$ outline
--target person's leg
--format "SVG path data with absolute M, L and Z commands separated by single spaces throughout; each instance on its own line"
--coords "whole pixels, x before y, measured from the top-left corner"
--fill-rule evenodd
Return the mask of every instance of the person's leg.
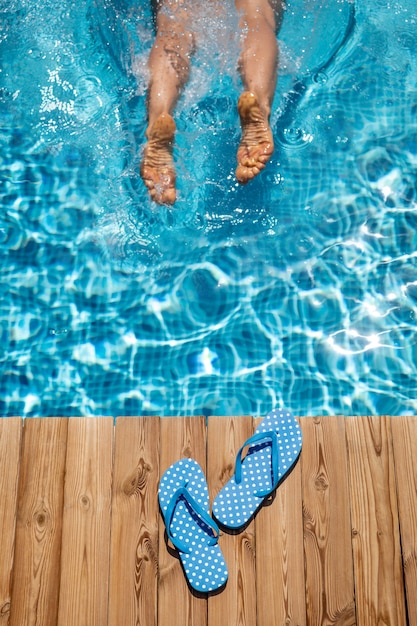
M 239 23 L 242 35 L 242 50 L 240 58 L 239 67 L 245 91 L 239 98 L 238 107 L 242 129 L 242 136 L 237 155 L 238 165 L 235 173 L 238 181 L 244 184 L 254 178 L 263 168 L 272 155 L 274 147 L 272 133 L 269 123 L 271 107 L 275 91 L 277 77 L 278 55 L 277 32 L 281 24 L 283 8 L 282 0 L 234 0 L 239 14 Z
M 194 37 L 191 29 L 190 3 L 185 0 L 158 0 L 157 5 L 156 23 L 157 33 L 149 58 L 150 80 L 147 105 L 148 109 L 148 126 L 146 132 L 147 141 L 141 166 L 141 175 L 153 200 L 160 204 L 172 204 L 176 201 L 175 176 L 172 154 L 175 130 L 176 129 L 172 114 L 181 91 L 189 76 L 190 60 L 194 47 Z

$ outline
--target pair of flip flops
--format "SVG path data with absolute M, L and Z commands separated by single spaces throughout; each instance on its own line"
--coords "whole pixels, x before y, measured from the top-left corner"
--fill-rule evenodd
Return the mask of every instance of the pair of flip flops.
M 228 575 L 227 567 L 218 544 L 219 527 L 216 521 L 225 529 L 238 530 L 244 527 L 251 519 L 267 497 L 275 490 L 278 484 L 294 465 L 301 450 L 302 438 L 300 426 L 290 412 L 278 409 L 270 412 L 257 428 L 253 436 L 244 443 L 237 455 L 234 475 L 214 499 L 212 510 L 214 517 L 210 517 L 208 487 L 201 467 L 192 459 L 182 459 L 171 466 L 161 478 L 158 494 L 160 506 L 164 519 L 168 538 L 177 549 L 189 584 L 196 591 L 205 593 L 219 589 L 226 583 Z

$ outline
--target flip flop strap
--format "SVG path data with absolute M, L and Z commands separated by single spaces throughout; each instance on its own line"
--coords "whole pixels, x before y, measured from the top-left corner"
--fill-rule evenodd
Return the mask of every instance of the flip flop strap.
M 184 553 L 190 553 L 191 549 L 188 545 L 172 535 L 171 529 L 171 525 L 177 505 L 182 498 L 190 506 L 192 510 L 202 521 L 207 526 L 212 529 L 214 535 L 209 538 L 209 545 L 214 545 L 217 543 L 220 532 L 216 523 L 213 519 L 195 500 L 186 487 L 187 483 L 185 483 L 183 487 L 178 488 L 174 493 L 167 507 L 165 515 L 167 535 L 172 544 L 180 551 Z
M 246 441 L 240 449 L 237 454 L 235 468 L 235 483 L 240 484 L 242 477 L 242 465 L 243 461 L 242 456 L 242 452 L 246 447 L 263 442 L 271 442 L 271 458 L 272 480 L 272 488 L 266 490 L 255 492 L 255 496 L 262 498 L 268 495 L 275 487 L 278 482 L 279 467 L 278 438 L 276 431 L 272 430 L 270 431 L 256 433 Z

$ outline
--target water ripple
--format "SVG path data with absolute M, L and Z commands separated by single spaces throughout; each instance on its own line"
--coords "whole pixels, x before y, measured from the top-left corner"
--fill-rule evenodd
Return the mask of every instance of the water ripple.
M 273 406 L 288 405 L 298 414 L 397 414 L 417 411 L 415 369 L 417 354 L 417 189 L 415 179 L 417 155 L 414 42 L 415 9 L 410 0 L 402 12 L 390 11 L 377 0 L 357 8 L 355 27 L 346 41 L 339 27 L 352 3 L 324 2 L 308 13 L 298 0 L 289 1 L 282 30 L 282 64 L 272 122 L 277 150 L 264 172 L 248 186 L 239 186 L 234 175 L 239 129 L 236 102 L 240 88 L 234 71 L 238 50 L 234 29 L 231 55 L 218 54 L 211 65 L 203 55 L 218 41 L 225 43 L 232 18 L 227 13 L 195 64 L 189 91 L 178 102 L 178 139 L 175 145 L 179 200 L 175 207 L 156 207 L 151 203 L 138 173 L 145 128 L 146 57 L 153 38 L 150 7 L 93 2 L 57 5 L 51 0 L 37 8 L 25 0 L 7 17 L 7 30 L 0 24 L 2 71 L 0 75 L 0 245 L 2 250 L 0 319 L 1 415 L 263 414 Z M 330 19 L 336 6 L 340 20 Z

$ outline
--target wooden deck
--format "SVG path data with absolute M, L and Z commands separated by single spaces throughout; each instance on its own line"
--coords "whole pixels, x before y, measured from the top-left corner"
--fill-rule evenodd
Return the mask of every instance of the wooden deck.
M 222 534 L 220 541 L 229 569 L 229 580 L 223 592 L 203 598 L 192 594 L 187 586 L 178 559 L 165 542 L 164 529 L 158 508 L 157 487 L 160 475 L 173 462 L 184 456 L 193 456 L 206 471 L 212 498 L 232 473 L 236 450 L 255 428 L 251 417 L 222 417 L 198 418 L 117 418 L 88 418 L 0 419 L 0 528 L 1 536 L 0 583 L 0 625 L 17 626 L 154 626 L 293 626 L 322 625 L 417 626 L 417 417 L 350 417 L 300 418 L 304 438 L 301 458 L 272 501 L 240 535 Z

